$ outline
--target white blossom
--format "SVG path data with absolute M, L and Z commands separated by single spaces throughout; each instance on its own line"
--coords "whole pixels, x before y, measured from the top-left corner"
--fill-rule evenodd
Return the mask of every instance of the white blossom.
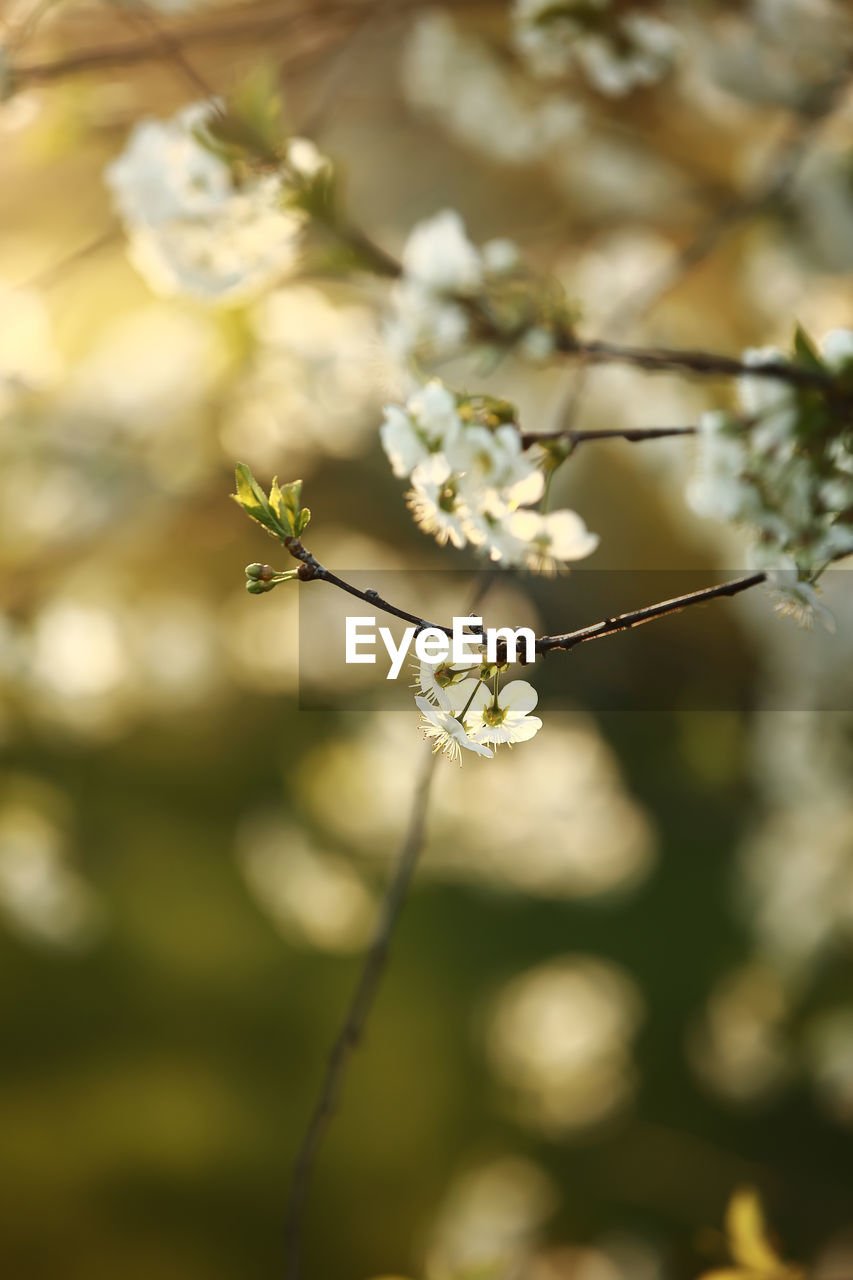
M 754 537 L 749 553 L 750 565 L 772 573 L 773 591 L 800 620 L 821 612 L 813 584 L 829 563 L 853 552 L 853 431 L 834 407 L 778 379 L 747 374 L 739 379 L 739 400 L 746 417 L 738 419 L 724 413 L 705 414 L 701 420 L 696 470 L 687 490 L 688 501 L 697 513 L 746 524 Z M 853 364 L 853 331 L 835 330 L 826 335 L 819 347 L 819 357 L 829 372 L 844 374 Z M 745 351 L 744 362 L 756 367 L 785 359 L 775 347 Z
M 463 221 L 456 210 L 446 209 L 416 225 L 407 240 L 402 257 L 404 275 L 430 292 L 466 295 L 476 293 L 482 283 L 483 269 L 480 254 L 466 234 Z
M 288 205 L 289 190 L 282 175 L 251 177 L 237 185 L 226 160 L 203 145 L 198 136 L 218 104 L 214 101 L 190 104 L 169 121 L 144 120 L 135 127 L 122 154 L 106 169 L 105 178 L 127 229 L 130 259 L 154 290 L 165 295 L 184 293 L 212 301 L 243 298 L 291 272 L 297 260 L 299 236 L 305 221 L 305 213 Z M 321 160 L 313 145 L 301 139 L 291 140 L 289 163 L 312 173 Z
M 474 694 L 465 720 L 478 743 L 509 744 L 530 740 L 542 726 L 541 719 L 530 714 L 538 703 L 538 694 L 530 684 L 521 680 L 514 680 L 495 693 L 484 683 Z
M 434 535 L 439 545 L 445 545 L 448 541 L 456 548 L 463 548 L 468 540 L 469 526 L 467 509 L 459 494 L 458 480 L 453 474 L 446 457 L 440 453 L 433 453 L 416 467 L 410 477 L 412 487 L 407 496 L 407 501 L 416 523 L 423 531 Z
M 537 572 L 552 574 L 567 563 L 584 558 L 598 547 L 599 537 L 588 530 L 582 518 L 574 511 L 562 509 L 545 514 L 533 510 L 521 509 L 507 514 L 500 527 L 493 531 L 491 542 L 491 558 Z
M 429 9 L 417 17 L 405 47 L 402 65 L 402 88 L 409 104 L 441 125 L 456 141 L 502 164 L 523 165 L 551 158 L 557 148 L 565 148 L 578 136 L 585 114 L 580 106 L 558 93 L 543 93 L 486 42 L 460 30 L 450 13 Z
M 466 707 L 477 686 L 477 681 L 470 678 L 470 673 L 480 666 L 479 662 L 453 663 L 446 661 L 438 663 L 420 662 L 416 668 L 417 678 L 417 687 L 423 696 L 443 709 L 458 716 Z
M 495 422 L 487 404 L 458 399 L 435 378 L 410 395 L 405 406 L 387 405 L 379 437 L 396 476 L 409 476 L 412 485 L 406 500 L 420 529 L 435 536 L 441 546 L 449 542 L 458 549 L 470 543 L 494 560 L 547 572 L 591 553 L 598 544 L 597 536 L 589 533 L 581 517 L 568 509 L 543 515 L 528 508 L 542 497 L 545 481 L 537 452 L 523 449 L 520 432 L 513 422 Z
M 840 328 L 836 328 L 828 332 L 823 338 L 820 344 L 820 353 L 826 364 L 834 371 L 841 371 L 853 364 L 853 330 Z
M 534 75 L 544 79 L 562 78 L 576 65 L 580 67 L 590 84 L 605 96 L 618 97 L 658 82 L 670 71 L 677 57 L 682 43 L 680 33 L 670 24 L 650 14 L 631 11 L 611 14 L 609 0 L 595 0 L 585 3 L 568 0 L 561 4 L 546 3 L 542 0 L 516 0 L 513 11 L 513 32 L 516 48 Z
M 488 241 L 482 252 L 468 239 L 463 221 L 456 210 L 447 209 L 415 225 L 402 252 L 402 275 L 392 289 L 390 310 L 386 325 L 386 341 L 393 355 L 402 362 L 420 354 L 434 358 L 452 354 L 464 347 L 471 334 L 470 312 L 475 300 L 488 297 L 490 291 L 507 290 L 507 280 L 520 262 L 518 250 L 511 240 Z
M 741 407 L 747 417 L 757 419 L 754 438 L 760 448 L 787 443 L 792 444 L 798 416 L 795 392 L 790 384 L 781 380 L 760 376 L 742 375 L 738 380 L 738 392 Z M 746 349 L 742 357 L 744 363 L 752 367 L 785 362 L 785 354 L 775 347 Z
M 725 519 L 742 517 L 753 491 L 743 478 L 746 464 L 745 432 L 727 429 L 728 416 L 721 412 L 710 412 L 702 415 L 699 422 L 698 447 L 694 473 L 688 483 L 687 492 L 688 503 L 697 514 Z
M 449 463 L 454 471 L 460 473 L 460 489 L 472 506 L 476 506 L 478 492 L 500 490 L 503 502 L 510 508 L 539 501 L 544 488 L 544 476 L 529 456 L 523 452 L 519 433 L 515 426 L 505 424 L 493 430 L 477 425 L 468 425 L 443 447 Z
M 440 450 L 458 434 L 461 424 L 457 411 L 455 397 L 437 380 L 432 380 L 408 398 L 405 409 L 398 405 L 385 406 L 383 423 L 380 429 L 381 443 L 396 476 L 406 477 L 432 453 Z
M 422 715 L 421 729 L 425 737 L 433 740 L 435 753 L 440 751 L 451 760 L 461 762 L 462 751 L 467 750 L 483 757 L 491 758 L 494 753 L 490 748 L 475 740 L 469 735 L 464 724 L 451 713 L 432 703 L 427 698 L 416 696 L 415 701 Z

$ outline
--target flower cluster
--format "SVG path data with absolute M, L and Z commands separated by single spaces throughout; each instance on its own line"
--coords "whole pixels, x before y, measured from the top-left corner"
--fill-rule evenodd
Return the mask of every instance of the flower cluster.
M 213 301 L 245 298 L 293 271 L 296 264 L 301 232 L 308 216 L 298 202 L 305 186 L 328 164 L 309 140 L 290 138 L 279 163 L 260 172 L 234 162 L 225 149 L 216 147 L 215 128 L 224 108 L 218 101 L 204 101 L 188 105 L 168 121 L 146 120 L 136 125 L 122 154 L 108 167 L 105 177 L 128 233 L 130 259 L 154 291 L 166 295 L 185 294 Z
M 544 514 L 530 508 L 543 496 L 545 477 L 532 451 L 523 449 L 511 405 L 485 398 L 458 398 L 437 380 L 432 380 L 411 395 L 404 406 L 389 405 L 379 434 L 395 475 L 411 480 L 408 503 L 418 525 L 443 545 L 449 542 L 458 549 L 470 543 L 498 562 L 550 573 L 567 562 L 584 558 L 594 550 L 599 542 L 576 513 L 567 509 Z
M 445 664 L 437 667 L 428 663 L 420 663 L 415 701 L 422 717 L 421 728 L 426 737 L 434 741 L 434 751 L 440 751 L 450 759 L 461 762 L 462 752 L 466 750 L 490 759 L 496 746 L 530 740 L 542 726 L 542 720 L 530 714 L 537 704 L 538 694 L 528 682 L 515 680 L 500 688 L 499 669 L 474 662 L 468 664 Z
M 544 79 L 561 78 L 576 64 L 594 88 L 607 96 L 621 97 L 638 88 L 655 84 L 671 70 L 681 45 L 679 33 L 668 23 L 650 13 L 636 10 L 616 11 L 609 0 L 516 0 L 512 16 L 515 47 L 533 74 Z
M 526 165 L 549 158 L 560 149 L 577 142 L 584 123 L 584 110 L 559 91 L 549 91 L 535 84 L 488 43 L 460 28 L 448 12 L 429 8 L 417 15 L 405 50 L 402 71 L 402 87 L 408 103 L 444 128 L 458 142 L 503 164 Z
M 743 376 L 739 383 L 740 417 L 721 411 L 702 415 L 697 469 L 688 490 L 689 503 L 699 514 L 743 522 L 755 532 L 751 556 L 755 567 L 782 571 L 790 579 L 797 602 L 812 604 L 810 586 L 831 561 L 853 552 L 853 428 L 849 411 L 853 389 L 853 331 L 837 329 L 827 334 L 816 352 L 802 332 L 797 334 L 797 354 L 802 364 L 832 376 L 831 390 L 802 388 L 766 377 Z M 743 361 L 756 367 L 785 357 L 771 347 L 746 351 Z
M 530 359 L 546 359 L 553 352 L 558 335 L 570 330 L 574 316 L 557 282 L 536 279 L 525 267 L 514 243 L 506 239 L 491 240 L 479 249 L 469 240 L 460 214 L 448 208 L 414 226 L 402 253 L 402 276 L 393 289 L 385 337 L 394 356 L 399 359 L 444 357 L 458 352 L 470 344 L 498 347 L 517 345 Z

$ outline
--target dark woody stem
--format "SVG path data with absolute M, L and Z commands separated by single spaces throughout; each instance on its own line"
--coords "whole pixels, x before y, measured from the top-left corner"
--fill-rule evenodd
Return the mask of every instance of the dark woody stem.
M 697 426 L 673 426 L 669 427 L 655 427 L 596 430 L 580 430 L 568 429 L 549 432 L 520 432 L 520 438 L 523 449 L 535 444 L 546 444 L 551 441 L 565 441 L 573 448 L 582 443 L 601 440 L 618 439 L 636 443 L 669 437 L 697 435 L 698 430 Z
M 628 630 L 660 617 L 679 612 L 692 605 L 724 597 L 730 597 L 767 581 L 766 572 L 757 572 L 710 588 L 706 588 L 614 617 L 563 635 L 541 637 L 536 642 L 536 651 L 543 654 L 553 650 L 569 650 L 583 643 Z
M 733 377 L 746 376 L 775 379 L 796 386 L 832 390 L 835 382 L 828 373 L 784 360 L 770 360 L 754 365 L 737 358 L 701 350 L 663 347 L 645 348 L 598 340 L 582 340 L 571 329 L 565 328 L 555 333 L 555 354 L 579 361 L 586 365 L 623 363 L 652 372 L 681 371 L 707 377 Z M 351 224 L 331 222 L 328 227 L 342 243 L 348 246 L 367 270 L 389 279 L 401 278 L 404 274 L 402 264 L 373 241 L 359 228 Z M 457 303 L 467 311 L 471 320 L 474 337 L 508 347 L 524 335 L 526 324 L 517 331 L 504 331 L 497 326 L 478 298 L 448 295 L 448 300 Z
M 569 650 L 581 644 L 631 629 L 650 621 L 679 612 L 688 607 L 715 599 L 733 596 L 767 581 L 766 572 L 756 572 L 749 575 L 647 606 L 641 609 L 614 616 L 578 630 L 558 635 L 543 635 L 535 641 L 536 652 L 544 654 L 553 650 Z M 398 608 L 384 599 L 374 590 L 361 590 L 329 571 L 304 547 L 299 539 L 292 538 L 285 542 L 290 554 L 302 563 L 297 576 L 303 581 L 323 580 L 391 615 L 413 624 L 420 630 L 428 627 L 438 629 L 448 636 L 452 636 L 452 629 L 425 619 Z
M 374 589 L 362 590 L 347 582 L 327 569 L 307 550 L 299 539 L 292 538 L 285 540 L 285 545 L 292 556 L 302 563 L 297 575 L 301 581 L 323 580 L 358 598 L 388 614 L 415 625 L 418 632 L 426 628 L 435 628 L 452 637 L 452 629 L 431 622 L 397 607 L 383 598 Z
M 457 718 L 463 723 L 465 715 L 467 713 L 479 688 L 483 683 L 482 677 L 480 678 L 470 696 L 464 708 L 459 714 Z

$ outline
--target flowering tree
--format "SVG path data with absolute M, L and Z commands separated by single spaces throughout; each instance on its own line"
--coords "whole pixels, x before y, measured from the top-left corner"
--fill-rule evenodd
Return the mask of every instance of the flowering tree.
M 747 346 L 734 354 L 709 347 L 623 340 L 625 331 L 736 233 L 765 216 L 812 217 L 815 183 L 825 183 L 824 211 L 846 181 L 833 170 L 832 131 L 846 120 L 853 27 L 843 5 L 755 1 L 744 24 L 725 5 L 682 6 L 638 0 L 521 0 L 481 21 L 442 11 L 419 11 L 404 44 L 403 69 L 409 103 L 464 148 L 508 168 L 565 161 L 564 182 L 580 181 L 569 160 L 584 133 L 613 126 L 597 161 L 603 171 L 637 94 L 670 94 L 673 114 L 686 87 L 704 99 L 726 142 L 723 96 L 788 113 L 789 129 L 762 152 L 756 174 L 650 271 L 614 311 L 608 297 L 590 321 L 566 278 L 533 261 L 505 231 L 477 245 L 460 213 L 441 199 L 410 227 L 397 255 L 352 212 L 341 163 L 287 123 L 277 73 L 261 66 L 215 94 L 194 68 L 192 43 L 206 27 L 175 37 L 161 17 L 190 7 L 162 2 L 128 7 L 145 29 L 147 55 L 174 64 L 193 95 L 170 116 L 136 121 L 103 172 L 130 262 L 152 293 L 242 315 L 311 279 L 345 281 L 376 321 L 390 395 L 371 427 L 412 520 L 452 564 L 465 552 L 490 571 L 488 583 L 551 578 L 563 588 L 569 570 L 600 550 L 595 512 L 551 505 L 553 494 L 583 452 L 613 438 L 654 451 L 666 439 L 691 459 L 683 488 L 688 506 L 716 538 L 729 525 L 746 546 L 747 572 L 701 590 L 656 602 L 561 632 L 532 636 L 532 680 L 516 678 L 506 642 L 491 651 L 473 634 L 474 656 L 416 663 L 413 705 L 430 748 L 376 928 L 296 1162 L 288 1214 L 287 1275 L 299 1276 L 303 1210 L 319 1144 L 333 1114 L 351 1052 L 363 1032 L 422 844 L 436 755 L 478 771 L 503 750 L 549 732 L 537 710 L 534 662 L 703 604 L 763 587 L 777 612 L 833 623 L 820 594 L 826 572 L 853 551 L 853 320 L 848 310 L 813 332 L 792 309 L 776 323 L 788 345 Z M 276 565 L 259 558 L 245 569 L 248 593 L 318 591 L 321 582 L 410 625 L 411 635 L 451 636 L 449 619 L 421 616 L 328 568 L 310 549 L 314 529 L 299 480 L 261 482 L 239 461 L 234 499 L 278 543 Z M 655 426 L 624 403 L 617 427 L 578 426 L 591 376 L 611 366 L 687 382 L 700 402 L 691 421 Z M 39 23 L 34 11 L 14 29 L 0 63 L 7 98 L 69 70 L 62 63 L 26 61 L 27 42 Z M 519 368 L 531 382 L 565 369 L 571 392 L 550 424 L 528 419 L 512 398 Z M 749 1200 L 751 1240 L 736 1259 L 751 1277 L 784 1267 L 754 1221 L 759 1209 Z M 27 379 L 12 371 L 0 386 L 16 398 Z M 639 174 L 630 174 L 638 209 L 644 197 Z M 665 164 L 648 144 L 645 159 Z M 264 14 L 247 15 L 264 30 Z

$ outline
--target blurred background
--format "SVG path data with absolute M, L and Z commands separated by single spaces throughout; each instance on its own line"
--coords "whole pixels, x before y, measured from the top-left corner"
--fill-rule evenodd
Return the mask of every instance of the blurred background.
M 205 3 L 6 0 L 0 28 L 0 737 L 5 762 L 0 787 L 0 1273 L 16 1280 L 233 1280 L 282 1274 L 283 1214 L 292 1161 L 405 824 L 422 749 L 413 713 L 382 709 L 343 682 L 331 709 L 299 709 L 298 594 L 318 585 L 285 586 L 261 600 L 245 595 L 242 567 L 271 553 L 267 539 L 228 499 L 237 459 L 264 479 L 304 477 L 313 552 L 338 571 L 465 570 L 474 583 L 477 563 L 417 532 L 377 441 L 382 404 L 399 393 L 401 375 L 383 343 L 385 284 L 305 274 L 236 306 L 155 295 L 130 264 L 102 174 L 137 123 L 229 89 L 263 60 L 280 78 L 293 131 L 311 136 L 345 173 L 351 215 L 395 253 L 414 222 L 448 206 L 461 210 L 474 241 L 509 235 L 578 302 L 587 334 L 732 352 L 853 323 L 853 13 L 827 0 L 639 6 L 678 33 L 671 64 L 627 90 L 586 64 L 543 68 L 518 37 L 518 7 L 484 3 Z M 680 616 L 547 664 L 536 683 L 561 699 L 535 740 L 491 762 L 440 763 L 423 859 L 373 1015 L 319 1163 L 306 1218 L 306 1274 L 345 1280 L 395 1273 L 432 1280 L 688 1280 L 727 1261 L 723 1209 L 738 1186 L 757 1187 L 785 1252 L 822 1280 L 853 1277 L 853 866 L 851 594 L 839 569 L 824 595 L 837 627 L 805 637 L 761 592 Z M 632 570 L 723 572 L 744 564 L 739 532 L 691 515 L 684 498 L 692 446 L 679 440 L 587 445 L 558 473 L 559 494 L 601 537 L 595 607 L 589 614 L 566 577 L 557 583 L 567 627 L 646 601 L 621 594 Z M 729 386 L 613 368 L 579 375 L 508 358 L 495 368 L 460 362 L 441 374 L 516 401 L 527 430 L 556 428 L 572 395 L 581 427 L 685 424 L 731 397 Z M 499 618 L 539 619 L 542 603 L 507 577 L 489 598 Z M 654 688 L 678 668 L 680 696 L 657 709 L 625 709 L 618 693 Z M 737 694 L 706 710 L 710 653 L 716 678 Z

